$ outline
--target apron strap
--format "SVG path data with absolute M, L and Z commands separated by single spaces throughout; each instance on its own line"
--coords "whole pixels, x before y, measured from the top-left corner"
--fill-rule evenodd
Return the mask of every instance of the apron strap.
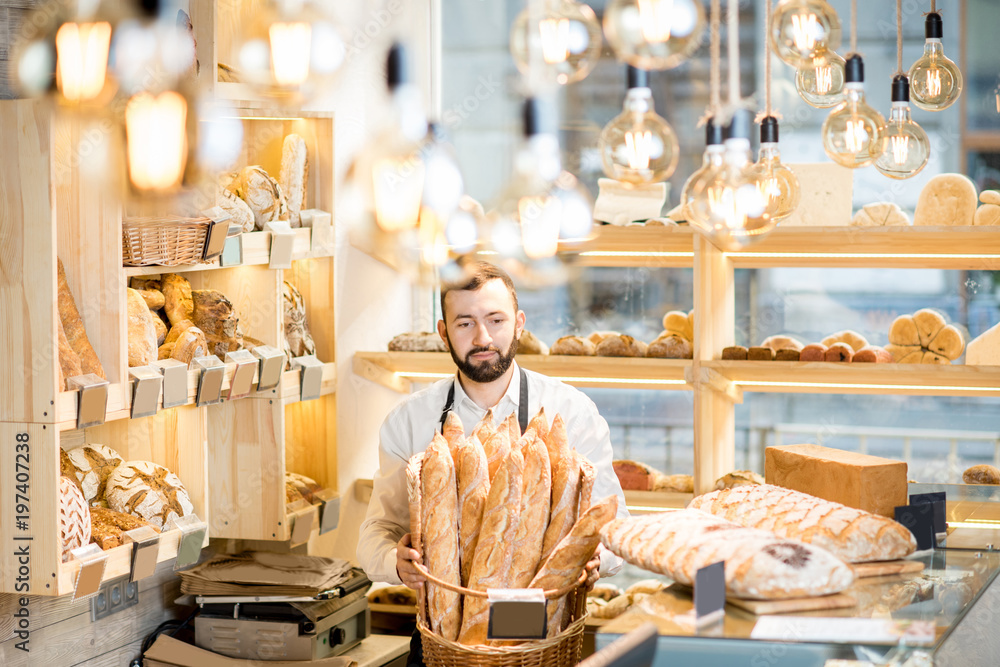
M 522 433 L 526 432 L 529 421 L 528 412 L 528 399 L 529 395 L 528 390 L 527 376 L 523 368 L 519 366 L 519 377 L 520 381 L 519 402 L 518 421 Z M 445 405 L 442 411 L 439 424 L 440 430 L 443 432 L 444 425 L 448 414 L 453 408 L 454 404 L 455 386 L 454 380 L 448 391 Z

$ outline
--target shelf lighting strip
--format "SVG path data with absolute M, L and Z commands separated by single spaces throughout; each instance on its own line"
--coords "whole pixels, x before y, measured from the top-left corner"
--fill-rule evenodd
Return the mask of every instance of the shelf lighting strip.
M 748 258 L 786 258 L 819 259 L 827 258 L 832 259 L 842 258 L 847 259 L 865 259 L 878 258 L 901 259 L 941 259 L 945 260 L 966 259 L 978 259 L 982 260 L 991 259 L 1000 260 L 999 254 L 964 253 L 949 254 L 943 253 L 852 253 L 806 252 L 724 252 L 723 256 L 729 258 L 743 257 Z
M 868 384 L 850 383 L 816 382 L 767 381 L 734 380 L 733 384 L 740 386 L 798 387 L 808 388 L 865 389 L 884 389 L 893 390 L 908 389 L 928 391 L 937 391 L 996 392 L 1000 391 L 1000 387 L 985 387 L 917 385 L 895 384 Z
M 583 251 L 578 254 L 582 257 L 612 257 L 634 258 L 638 257 L 659 258 L 664 258 L 668 257 L 675 258 L 692 258 L 694 255 L 693 251 Z
M 639 385 L 672 386 L 679 386 L 687 384 L 685 380 L 679 379 L 646 379 L 587 377 L 549 376 L 553 379 L 568 383 L 579 382 L 590 382 L 608 384 Z M 395 375 L 401 377 L 414 380 L 425 379 L 441 379 L 453 377 L 453 373 L 396 371 Z
M 959 528 L 985 530 L 995 530 L 1000 529 L 1000 521 L 984 520 L 975 520 L 969 519 L 969 520 L 957 522 L 953 522 L 949 521 L 947 524 L 948 528 Z

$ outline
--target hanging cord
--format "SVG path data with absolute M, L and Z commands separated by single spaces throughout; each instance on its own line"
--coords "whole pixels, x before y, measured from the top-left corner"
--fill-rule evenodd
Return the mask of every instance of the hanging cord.
M 765 18 L 764 43 L 765 47 L 764 64 L 765 90 L 765 109 L 757 114 L 754 122 L 761 123 L 765 117 L 772 116 L 779 120 L 782 118 L 781 114 L 773 109 L 771 92 L 772 84 L 772 69 L 771 65 L 772 53 L 769 37 L 769 33 L 772 14 L 772 0 L 765 0 Z
M 728 101 L 734 112 L 740 104 L 739 47 L 739 0 L 728 0 L 727 29 L 729 82 Z
M 902 0 L 896 0 L 896 13 L 897 35 L 897 66 L 896 75 L 905 75 L 902 63 L 903 42 L 902 29 Z
M 720 111 L 721 65 L 720 60 L 721 48 L 720 39 L 721 23 L 720 17 L 721 11 L 720 6 L 720 0 L 711 0 L 710 7 L 710 97 L 709 115 L 718 116 Z
M 856 55 L 857 51 L 857 0 L 851 0 L 851 53 Z

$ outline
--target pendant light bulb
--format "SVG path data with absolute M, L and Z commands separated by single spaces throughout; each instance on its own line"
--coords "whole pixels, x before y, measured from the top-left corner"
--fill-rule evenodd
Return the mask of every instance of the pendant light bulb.
M 930 153 L 930 142 L 927 134 L 921 126 L 912 121 L 909 103 L 909 88 L 907 77 L 898 74 L 892 82 L 892 107 L 889 119 L 884 129 L 884 133 L 887 142 L 885 151 L 875 162 L 875 168 L 885 176 L 896 179 L 910 178 L 920 172 L 927 164 Z
M 516 65 L 523 75 L 534 81 L 563 85 L 578 82 L 588 75 L 599 59 L 602 41 L 600 25 L 591 6 L 570 0 L 529 0 L 527 7 L 518 14 L 512 25 L 510 33 L 510 49 Z
M 834 109 L 823 123 L 822 132 L 824 150 L 831 159 L 843 166 L 850 168 L 864 167 L 873 163 L 884 151 L 886 143 L 883 131 L 885 124 L 884 117 L 865 102 L 863 83 L 864 79 L 862 58 L 855 54 L 846 61 L 844 101 Z
M 822 51 L 797 68 L 795 82 L 796 88 L 801 98 L 810 105 L 817 108 L 832 108 L 843 101 L 843 92 L 845 68 L 845 60 L 833 51 Z
M 801 67 L 824 51 L 834 51 L 839 47 L 841 38 L 841 26 L 839 16 L 826 0 L 780 0 L 772 16 L 769 28 L 769 36 L 772 50 L 782 61 L 794 67 Z
M 667 121 L 655 113 L 652 92 L 648 85 L 648 73 L 628 65 L 628 87 L 622 112 L 605 126 L 600 135 L 599 145 L 604 173 L 610 178 L 635 185 L 641 185 L 665 181 L 672 175 L 677 165 L 679 154 L 677 137 Z
M 929 111 L 940 111 L 949 107 L 959 98 L 963 85 L 963 77 L 958 65 L 944 55 L 941 39 L 943 34 L 943 28 L 940 14 L 933 12 L 928 14 L 925 20 L 925 34 L 926 38 L 923 55 L 911 66 L 908 75 L 913 103 L 921 109 Z
M 660 70 L 674 68 L 689 58 L 700 45 L 706 24 L 706 19 L 703 3 L 697 0 L 612 0 L 605 9 L 603 22 L 604 32 L 616 56 L 630 65 L 644 70 Z
M 752 173 L 758 190 L 765 201 L 765 216 L 771 223 L 775 224 L 786 218 L 794 212 L 800 200 L 800 190 L 798 178 L 787 166 L 782 163 L 778 146 L 778 123 L 776 117 L 768 116 L 762 120 L 760 134 L 760 146 L 758 161 L 754 164 Z
M 715 122 L 714 118 L 709 118 L 706 127 L 706 147 L 703 153 L 703 161 L 701 166 L 689 176 L 685 182 L 681 192 L 680 203 L 685 216 L 690 224 L 707 232 L 709 228 L 708 217 L 695 217 L 696 212 L 702 212 L 709 208 L 709 203 L 700 201 L 695 205 L 695 193 L 706 198 L 708 185 L 714 178 L 714 172 L 721 169 L 724 165 L 724 156 L 725 152 L 723 127 Z

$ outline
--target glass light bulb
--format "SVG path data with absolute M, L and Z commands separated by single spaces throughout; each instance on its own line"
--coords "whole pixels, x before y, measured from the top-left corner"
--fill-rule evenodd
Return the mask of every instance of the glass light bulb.
M 885 176 L 896 179 L 910 178 L 920 172 L 927 164 L 930 153 L 930 144 L 928 136 L 921 126 L 912 121 L 909 106 L 906 102 L 893 102 L 889 120 L 883 130 L 887 143 L 886 151 L 875 161 L 875 168 Z
M 582 80 L 590 73 L 600 56 L 601 44 L 600 25 L 593 11 L 588 5 L 570 0 L 545 0 L 539 8 L 532 2 L 515 19 L 510 30 L 510 50 L 518 68 L 526 77 L 538 77 L 542 82 L 564 85 Z
M 57 81 L 61 92 L 67 100 L 75 102 L 91 100 L 98 96 L 105 87 L 109 52 L 111 39 L 111 25 L 104 21 L 95 23 L 83 23 L 67 22 L 60 27 L 56 36 L 57 66 Z
M 845 62 L 843 58 L 833 51 L 823 51 L 805 62 L 797 68 L 795 82 L 797 91 L 802 99 L 812 106 L 818 108 L 829 108 L 835 106 L 843 101 L 843 92 L 845 69 Z
M 767 201 L 758 188 L 750 157 L 750 143 L 746 138 L 732 138 L 726 140 L 722 166 L 713 168 L 691 183 L 690 190 L 691 203 L 690 212 L 691 222 L 717 245 L 724 249 L 734 249 L 744 246 L 772 229 L 775 222 L 767 216 Z
M 883 153 L 886 143 L 882 130 L 885 125 L 884 117 L 865 102 L 862 83 L 846 83 L 845 88 L 845 100 L 831 112 L 823 124 L 822 131 L 824 149 L 828 156 L 837 163 L 849 168 L 858 168 L 870 165 Z
M 724 165 L 725 147 L 721 144 L 708 144 L 704 152 L 702 164 L 685 182 L 681 192 L 680 203 L 690 224 L 707 229 L 708 219 L 694 219 L 694 211 L 703 211 L 707 209 L 705 205 L 694 206 L 694 196 L 696 192 L 705 196 L 707 185 L 714 177 L 714 172 Z
M 769 37 L 772 49 L 777 56 L 787 64 L 797 67 L 803 66 L 823 51 L 833 51 L 840 46 L 841 34 L 841 27 L 839 16 L 826 0 L 780 0 L 772 15 L 769 30 Z
M 677 137 L 668 123 L 654 111 L 651 89 L 644 87 L 630 89 L 626 96 L 623 112 L 606 125 L 600 135 L 599 146 L 604 172 L 610 178 L 637 185 L 666 181 L 676 169 L 679 154 Z
M 761 143 L 758 160 L 753 167 L 752 173 L 758 190 L 765 202 L 765 217 L 775 224 L 792 214 L 800 202 L 800 191 L 798 178 L 788 167 L 781 162 L 780 153 L 777 143 Z
M 604 32 L 617 57 L 637 68 L 648 70 L 661 70 L 675 67 L 689 58 L 700 45 L 707 21 L 702 3 L 696 0 L 612 0 L 605 9 L 603 23 Z
M 944 55 L 940 39 L 928 38 L 925 42 L 923 55 L 911 67 L 908 74 L 912 102 L 921 109 L 929 111 L 938 111 L 948 108 L 959 98 L 963 85 L 963 77 L 958 65 Z
M 136 188 L 146 191 L 167 191 L 179 186 L 183 177 L 187 156 L 187 145 L 186 129 L 188 108 L 185 98 L 172 90 L 156 95 L 144 92 L 132 97 L 126 105 L 125 118 L 129 178 Z

